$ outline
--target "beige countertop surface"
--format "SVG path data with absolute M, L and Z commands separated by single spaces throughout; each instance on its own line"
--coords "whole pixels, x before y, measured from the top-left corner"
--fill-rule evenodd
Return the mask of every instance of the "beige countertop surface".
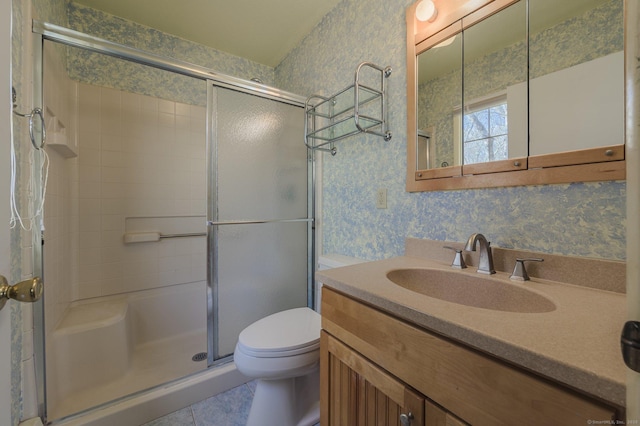
M 509 280 L 509 273 L 501 272 L 483 279 L 500 280 L 507 285 L 522 286 L 551 300 L 557 306 L 554 311 L 543 313 L 523 313 L 505 312 L 467 306 L 430 297 L 408 290 L 393 283 L 385 276 L 392 270 L 410 268 L 429 268 L 453 271 L 447 263 L 415 257 L 403 256 L 317 272 L 316 279 L 328 286 L 419 326 L 450 338 L 573 388 L 619 406 L 625 406 L 625 384 L 626 370 L 620 350 L 620 333 L 626 319 L 626 298 L 624 294 L 534 278 L 525 283 Z M 455 273 L 477 275 L 473 266 Z

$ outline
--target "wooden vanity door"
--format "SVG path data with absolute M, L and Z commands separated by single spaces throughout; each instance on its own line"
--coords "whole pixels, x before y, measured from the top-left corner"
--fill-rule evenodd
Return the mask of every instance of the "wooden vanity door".
M 420 395 L 327 333 L 322 330 L 321 341 L 321 425 L 326 426 L 424 426 L 424 409 L 425 399 Z M 401 415 L 409 416 L 409 412 L 412 419 L 409 423 L 402 423 Z
M 426 426 L 470 426 L 450 413 L 444 410 L 430 401 L 431 400 L 425 400 L 425 422 Z

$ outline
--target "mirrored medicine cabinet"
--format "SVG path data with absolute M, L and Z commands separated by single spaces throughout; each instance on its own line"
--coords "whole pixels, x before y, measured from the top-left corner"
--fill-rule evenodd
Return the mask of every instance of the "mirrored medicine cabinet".
M 421 22 L 415 18 L 416 3 L 407 9 L 407 70 L 408 86 L 407 191 L 423 191 L 625 179 L 624 142 L 624 51 L 623 0 L 442 0 L 433 0 L 438 12 L 433 22 Z

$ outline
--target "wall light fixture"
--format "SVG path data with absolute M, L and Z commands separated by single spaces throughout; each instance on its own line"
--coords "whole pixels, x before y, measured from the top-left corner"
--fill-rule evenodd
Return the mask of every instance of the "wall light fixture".
M 416 18 L 421 21 L 433 22 L 436 18 L 438 13 L 434 3 L 432 0 L 421 0 L 417 6 L 416 11 Z

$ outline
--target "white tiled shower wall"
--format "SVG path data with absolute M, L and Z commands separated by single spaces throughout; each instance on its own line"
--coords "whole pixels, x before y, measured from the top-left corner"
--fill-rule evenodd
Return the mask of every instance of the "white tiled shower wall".
M 166 240 L 160 242 L 124 245 L 125 218 L 202 215 L 202 233 L 206 230 L 205 223 L 206 207 L 206 167 L 205 108 L 197 107 L 111 89 L 79 84 L 79 129 L 80 147 L 78 193 L 79 219 L 78 241 L 79 259 L 79 279 L 73 295 L 78 299 L 108 295 L 205 279 L 206 241 L 203 237 Z
M 85 299 L 184 283 L 206 280 L 206 239 L 202 237 L 167 239 L 161 241 L 124 245 L 125 218 L 176 216 L 178 224 L 182 216 L 202 216 L 201 232 L 205 232 L 206 198 L 206 167 L 205 108 L 112 89 L 67 81 L 67 85 L 60 84 L 66 77 L 56 74 L 56 84 L 70 93 L 77 93 L 78 134 L 79 156 L 67 159 L 50 150 L 51 165 L 45 224 L 47 228 L 45 254 L 47 266 L 49 294 L 54 294 L 57 300 L 50 302 L 55 308 L 54 320 L 47 323 L 53 328 L 61 319 L 70 302 Z
M 72 300 L 73 283 L 77 282 L 77 275 L 72 268 L 77 265 L 77 256 L 72 256 L 70 250 L 74 229 L 73 218 L 77 216 L 77 205 L 72 204 L 72 180 L 78 178 L 72 174 L 77 170 L 77 158 L 67 159 L 47 145 L 46 150 L 49 157 L 49 162 L 44 211 L 44 230 L 46 244 L 42 247 L 46 274 L 44 278 L 45 292 L 45 312 L 47 312 L 46 333 L 50 332 L 59 321 Z M 64 123 L 68 131 L 66 136 L 75 141 L 75 128 L 69 121 L 75 118 L 77 84 L 71 81 L 67 76 L 60 49 L 48 44 L 44 50 L 44 62 L 43 87 L 45 120 L 51 122 L 53 112 L 60 121 Z M 52 139 L 52 129 L 48 129 L 49 133 L 48 137 Z

